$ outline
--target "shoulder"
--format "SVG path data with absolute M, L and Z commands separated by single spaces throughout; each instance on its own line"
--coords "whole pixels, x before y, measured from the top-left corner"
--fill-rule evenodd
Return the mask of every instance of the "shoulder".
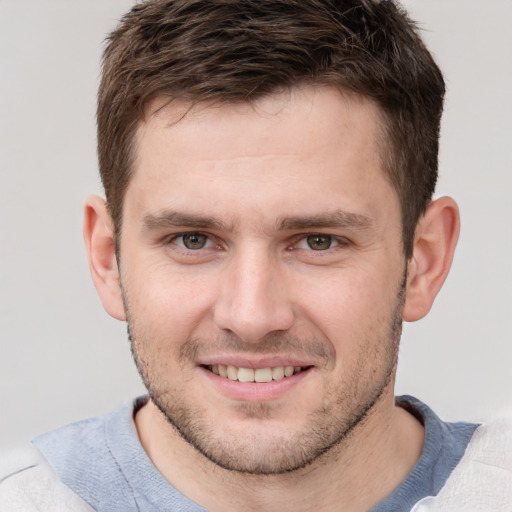
M 105 438 L 105 424 L 104 417 L 97 417 L 79 421 L 65 426 L 39 436 L 33 440 L 33 444 L 44 456 L 59 476 L 71 475 L 77 472 L 81 472 L 92 465 L 96 468 L 101 468 L 103 460 L 109 456 Z
M 5 512 L 89 512 L 94 511 L 89 505 L 62 483 L 40 451 L 31 444 L 23 448 L 2 456 L 0 464 L 0 511 Z
M 89 512 L 118 490 L 121 494 L 126 486 L 122 475 L 111 452 L 107 432 L 108 428 L 116 433 L 115 439 L 123 446 L 134 437 L 132 424 L 133 402 L 127 402 L 123 407 L 105 416 L 87 419 L 76 422 L 39 436 L 33 440 L 31 445 L 1 457 L 0 464 L 0 512 Z
M 136 510 L 134 492 L 125 475 L 126 466 L 138 464 L 134 455 L 144 451 L 140 445 L 133 420 L 134 407 L 139 403 L 138 399 L 126 403 L 115 411 L 103 416 L 78 421 L 37 437 L 33 440 L 33 444 L 46 460 L 59 481 L 95 509 L 116 510 Z M 117 508 L 111 508 L 114 502 Z M 128 462 L 123 463 L 127 458 Z
M 475 431 L 468 445 L 463 457 L 437 496 L 425 498 L 416 505 L 413 512 L 440 512 L 458 510 L 470 510 L 474 512 L 510 512 L 512 508 L 512 414 L 507 414 L 479 426 Z

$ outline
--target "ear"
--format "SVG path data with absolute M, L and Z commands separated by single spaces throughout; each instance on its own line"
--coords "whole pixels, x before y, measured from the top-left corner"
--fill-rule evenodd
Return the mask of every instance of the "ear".
M 121 290 L 119 272 L 115 252 L 114 233 L 111 218 L 104 200 L 96 196 L 90 196 L 86 202 L 84 212 L 84 223 L 83 232 L 88 258 L 91 275 L 97 291 L 107 313 L 118 320 L 126 320 Z
M 403 313 L 403 320 L 411 322 L 423 318 L 429 311 L 449 272 L 458 238 L 460 229 L 459 211 L 456 203 L 451 197 L 443 197 L 431 203 L 417 225 L 412 256 L 408 264 L 408 276 L 406 297 Z

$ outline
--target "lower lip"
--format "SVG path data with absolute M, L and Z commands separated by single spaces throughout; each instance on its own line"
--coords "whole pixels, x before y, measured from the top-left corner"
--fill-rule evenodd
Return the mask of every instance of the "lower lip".
M 276 399 L 282 396 L 308 376 L 312 370 L 312 367 L 288 377 L 264 383 L 244 382 L 235 381 L 215 374 L 203 367 L 197 367 L 198 369 L 220 393 L 231 399 L 241 401 L 267 401 Z

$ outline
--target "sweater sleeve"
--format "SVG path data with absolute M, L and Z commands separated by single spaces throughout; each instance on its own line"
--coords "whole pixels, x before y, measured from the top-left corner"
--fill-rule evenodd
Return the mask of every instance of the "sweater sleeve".
M 0 512 L 95 512 L 90 506 L 61 482 L 51 467 L 38 449 L 30 445 L 27 447 L 2 456 L 0 463 Z
M 415 505 L 411 512 L 452 512 L 456 510 L 476 512 L 512 512 L 512 415 L 508 415 L 479 427 L 475 432 L 462 459 L 437 496 L 429 497 L 423 499 Z

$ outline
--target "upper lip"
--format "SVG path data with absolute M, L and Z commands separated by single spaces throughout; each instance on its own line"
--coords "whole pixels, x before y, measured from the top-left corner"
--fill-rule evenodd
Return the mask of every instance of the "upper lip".
M 258 369 L 259 368 L 270 368 L 284 366 L 304 367 L 313 366 L 311 362 L 306 360 L 291 356 L 275 355 L 270 355 L 258 357 L 250 357 L 238 355 L 228 355 L 222 356 L 211 356 L 198 361 L 198 366 L 210 366 L 222 364 L 238 367 Z

